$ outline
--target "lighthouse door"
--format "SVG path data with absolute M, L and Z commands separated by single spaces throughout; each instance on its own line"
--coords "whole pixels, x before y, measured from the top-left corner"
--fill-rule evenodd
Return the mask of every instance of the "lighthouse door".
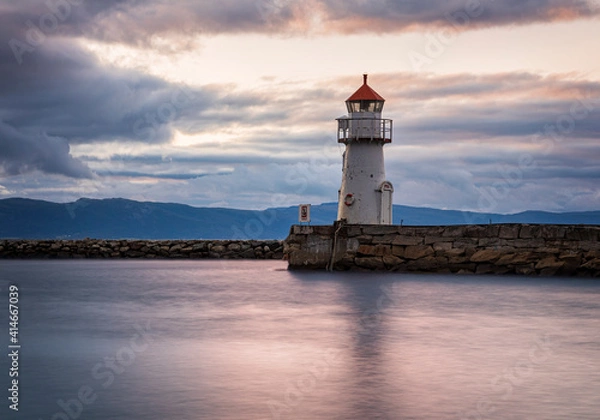
M 388 225 L 392 224 L 392 216 L 393 194 L 394 190 L 392 184 L 388 181 L 384 181 L 381 185 L 379 189 L 380 195 L 380 208 L 379 223 Z

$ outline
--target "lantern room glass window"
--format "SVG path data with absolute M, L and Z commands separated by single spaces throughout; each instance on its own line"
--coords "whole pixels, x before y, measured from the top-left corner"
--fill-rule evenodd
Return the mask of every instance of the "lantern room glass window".
M 348 112 L 353 113 L 361 112 L 378 113 L 382 112 L 384 101 L 379 101 L 362 100 L 358 101 L 348 101 L 347 104 Z

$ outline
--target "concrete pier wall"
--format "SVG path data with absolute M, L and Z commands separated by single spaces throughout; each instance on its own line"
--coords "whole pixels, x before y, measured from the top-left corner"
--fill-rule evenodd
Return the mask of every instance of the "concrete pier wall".
M 600 226 L 562 225 L 497 224 L 488 225 L 404 227 L 400 226 L 356 225 L 324 226 L 292 226 L 290 234 L 284 243 L 284 257 L 288 260 L 290 269 L 376 270 L 433 273 L 516 274 L 529 275 L 600 276 Z

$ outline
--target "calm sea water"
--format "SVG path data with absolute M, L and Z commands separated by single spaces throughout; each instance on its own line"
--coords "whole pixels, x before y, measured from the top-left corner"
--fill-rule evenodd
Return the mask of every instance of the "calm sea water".
M 0 265 L 2 352 L 8 351 L 7 288 L 12 283 L 20 288 L 20 413 L 8 411 L 9 357 L 3 357 L 1 368 L 3 396 L 0 418 L 39 419 L 181 419 L 600 419 L 600 282 L 591 280 L 350 273 L 288 272 L 284 262 L 154 261 L 64 261 L 46 262 L 2 261 Z

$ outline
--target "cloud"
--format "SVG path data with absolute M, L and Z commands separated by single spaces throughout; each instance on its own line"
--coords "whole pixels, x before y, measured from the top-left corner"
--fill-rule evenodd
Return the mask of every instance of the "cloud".
M 177 130 L 186 133 L 208 133 L 216 128 L 231 125 L 245 126 L 286 118 L 283 112 L 266 107 L 266 98 L 252 93 L 236 94 L 226 87 L 207 87 L 194 89 L 131 70 L 125 70 L 102 65 L 96 57 L 70 42 L 59 39 L 48 41 L 41 50 L 32 55 L 19 66 L 11 58 L 11 53 L 5 49 L 0 52 L 0 120 L 4 132 L 0 154 L 6 174 L 20 173 L 37 170 L 77 177 L 92 175 L 76 165 L 77 160 L 69 156 L 70 145 L 75 145 L 114 142 L 147 145 L 169 143 Z M 59 169 L 60 165 L 66 165 L 64 170 Z
M 471 30 L 485 27 L 555 21 L 566 21 L 598 15 L 600 10 L 590 6 L 589 0 L 524 0 L 517 2 L 485 0 L 422 0 L 418 1 L 394 0 L 310 0 L 306 1 L 288 0 L 224 0 L 216 2 L 181 0 L 175 4 L 162 0 L 112 0 L 106 1 L 76 0 L 49 0 L 45 2 L 23 0 L 4 4 L 0 10 L 0 27 L 14 39 L 35 49 L 48 38 L 57 36 L 68 37 L 81 37 L 107 42 L 117 42 L 159 49 L 163 53 L 189 48 L 197 35 L 218 34 L 264 33 L 280 35 L 312 32 L 365 33 L 400 32 L 436 28 Z
M 311 0 L 307 1 L 283 0 L 228 0 L 217 2 L 201 2 L 186 0 L 178 1 L 178 7 L 160 0 L 143 2 L 133 1 L 116 2 L 105 6 L 98 12 L 89 10 L 85 17 L 94 17 L 85 23 L 89 36 L 110 41 L 128 42 L 132 40 L 143 42 L 149 35 L 237 33 L 304 33 L 308 31 L 320 32 L 363 33 L 399 32 L 428 28 L 450 28 L 462 31 L 487 27 L 538 22 L 565 21 L 594 16 L 599 11 L 590 7 L 588 0 L 524 0 L 517 2 L 495 2 L 491 0 L 423 0 L 417 1 L 395 0 Z
M 97 173 L 102 176 L 130 178 L 143 178 L 161 180 L 192 180 L 208 176 L 223 175 L 228 175 L 233 171 L 224 171 L 213 173 L 157 173 L 129 171 L 105 171 Z
M 2 185 L 0 185 L 0 196 L 5 195 L 10 195 L 14 193 L 15 192 L 10 191 Z
M 0 54 L 0 110 L 0 120 L 2 131 L 0 154 L 5 172 L 11 174 L 35 170 L 75 177 L 90 177 L 91 172 L 69 155 L 70 145 L 118 139 L 124 141 L 166 142 L 172 137 L 173 129 L 170 123 L 189 112 L 183 108 L 191 103 L 198 111 L 208 99 L 199 92 L 197 100 L 190 99 L 189 93 L 158 79 L 133 72 L 101 67 L 95 58 L 69 43 L 52 41 L 20 66 L 16 65 L 3 49 Z
M 5 175 L 15 175 L 36 170 L 52 174 L 57 174 L 77 178 L 92 178 L 93 174 L 89 168 L 81 162 L 70 155 L 70 148 L 68 143 L 64 138 L 49 136 L 43 133 L 33 133 L 25 134 L 0 121 L 0 168 Z
M 564 0 L 524 0 L 516 2 L 512 1 L 474 0 L 450 0 L 446 1 L 430 0 L 411 1 L 399 0 L 380 0 L 374 1 L 352 0 L 333 0 L 325 2 L 327 13 L 326 21 L 334 30 L 348 33 L 371 32 L 405 31 L 418 29 L 447 28 L 462 31 L 486 27 L 543 22 L 572 20 L 592 16 L 598 12 L 591 10 L 587 1 L 583 0 L 568 1 Z
M 4 94 L 0 100 L 4 132 L 3 139 L 3 166 L 6 175 L 36 170 L 79 178 L 96 174 L 103 179 L 102 185 L 88 184 L 86 195 L 97 197 L 136 193 L 142 182 L 155 180 L 143 186 L 147 199 L 167 199 L 205 205 L 223 201 L 238 206 L 260 207 L 260 200 L 269 200 L 269 195 L 284 194 L 287 204 L 308 194 L 313 202 L 333 200 L 339 181 L 340 150 L 335 140 L 335 117 L 345 112 L 343 101 L 357 85 L 356 77 L 342 77 L 304 84 L 301 89 L 276 83 L 254 92 L 231 86 L 209 86 L 188 88 L 130 70 L 102 66 L 95 57 L 70 44 L 52 41 L 17 73 L 6 70 L 0 80 Z M 600 134 L 600 84 L 575 74 L 543 76 L 525 72 L 481 75 L 465 74 L 441 75 L 407 73 L 371 74 L 371 85 L 387 98 L 384 115 L 395 120 L 395 142 L 386 149 L 389 177 L 398 187 L 400 203 L 477 208 L 481 189 L 490 188 L 513 169 L 521 171 L 519 186 L 509 186 L 517 198 L 533 182 L 551 195 L 554 179 L 566 179 L 586 190 L 592 180 L 597 182 L 598 140 Z M 174 132 L 207 139 L 186 147 L 174 143 Z M 574 187 L 571 198 L 582 204 L 581 191 Z M 523 156 L 536 163 L 521 169 Z M 515 200 L 498 200 L 499 205 L 515 206 Z M 229 174 L 215 178 L 203 174 Z M 119 178 L 121 187 L 109 180 Z M 20 189 L 5 183 L 12 192 Z M 78 152 L 72 157 L 69 145 Z
M 343 33 L 392 32 L 445 28 L 468 30 L 483 27 L 578 19 L 599 13 L 584 1 L 527 0 L 516 2 L 481 1 L 481 9 L 468 8 L 468 1 L 290 1 L 286 0 L 198 2 L 132 1 L 80 2 L 22 0 L 0 4 L 0 146 L 1 194 L 36 195 L 48 198 L 108 197 L 119 196 L 207 205 L 217 203 L 256 208 L 282 203 L 334 201 L 340 179 L 341 153 L 335 138 L 335 117 L 345 113 L 343 102 L 358 85 L 357 77 L 337 77 L 322 81 L 291 84 L 272 82 L 259 91 L 230 86 L 185 87 L 138 71 L 110 67 L 80 46 L 79 39 L 126 43 L 170 52 L 185 49 L 201 35 L 259 33 L 286 36 L 310 31 Z M 600 127 L 600 84 L 577 74 L 540 75 L 526 72 L 492 74 L 453 74 L 395 73 L 371 75 L 371 85 L 387 99 L 384 114 L 395 121 L 394 144 L 385 147 L 388 175 L 397 188 L 397 203 L 476 209 L 492 196 L 498 211 L 532 208 L 572 209 L 600 207 L 597 191 Z
M 46 129 L 53 134 L 67 138 L 72 142 L 86 142 L 120 137 L 126 141 L 135 139 L 152 142 L 165 142 L 173 135 L 169 123 L 189 113 L 203 110 L 211 100 L 211 92 L 194 92 L 181 86 L 174 85 L 157 78 L 133 71 L 102 66 L 94 56 L 67 42 L 53 41 L 20 66 L 16 66 L 5 56 L 1 58 L 3 64 L 0 68 L 0 88 L 3 93 L 0 104 L 4 121 L 15 125 Z
M 379 83 L 391 92 L 384 111 L 401 116 L 401 120 L 396 122 L 396 128 L 404 140 L 410 144 L 429 143 L 445 140 L 478 141 L 501 137 L 518 137 L 530 141 L 532 137 L 538 135 L 558 143 L 567 138 L 583 139 L 600 137 L 600 83 L 582 79 L 573 75 L 557 75 L 543 76 L 530 73 L 511 73 L 484 75 L 463 74 L 444 76 L 405 74 L 396 74 L 392 76 L 382 76 Z

